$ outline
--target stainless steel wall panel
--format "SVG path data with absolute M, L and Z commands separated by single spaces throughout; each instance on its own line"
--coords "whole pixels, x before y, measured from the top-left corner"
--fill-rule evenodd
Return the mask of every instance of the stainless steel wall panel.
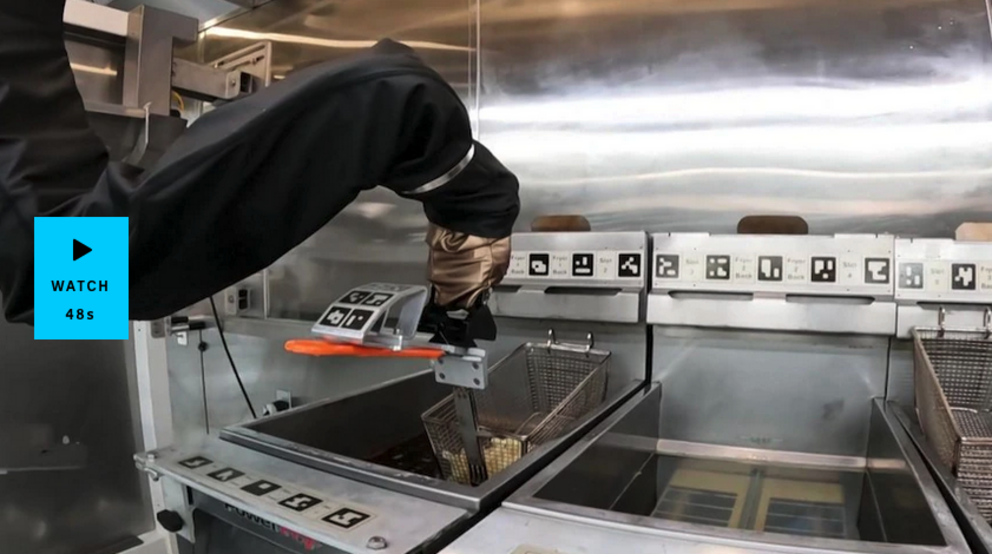
M 351 0 L 281 0 L 266 4 L 247 13 L 204 29 L 199 47 L 202 61 L 210 61 L 261 40 L 271 40 L 274 46 L 273 57 L 274 77 L 278 79 L 295 69 L 325 60 L 342 58 L 370 46 L 380 39 L 387 38 L 404 42 L 416 48 L 425 61 L 437 70 L 468 100 L 470 92 L 469 60 L 475 53 L 472 42 L 474 14 L 469 10 L 473 3 L 463 0 L 420 0 L 411 3 L 398 0 L 377 0 L 362 2 Z
M 98 102 L 110 104 L 122 104 L 123 70 L 123 45 L 93 43 L 69 38 L 65 44 L 76 83 L 84 102 Z
M 7 453 L 32 446 L 9 438 L 23 433 L 3 433 L 4 429 L 41 429 L 58 443 L 63 437 L 86 446 L 85 465 L 78 469 L 0 473 L 0 552 L 22 554 L 65 554 L 96 551 L 153 529 L 150 507 L 144 501 L 146 478 L 136 470 L 130 457 L 140 448 L 135 439 L 136 412 L 132 412 L 128 371 L 134 370 L 132 341 L 34 341 L 32 327 L 0 323 L 0 435 L 8 438 L 0 442 L 0 449 Z
M 970 217 L 983 218 L 992 204 L 992 98 L 987 94 L 992 56 L 987 6 L 981 0 L 928 1 L 878 0 L 851 3 L 833 0 L 721 1 L 706 2 L 579 0 L 539 0 L 525 2 L 481 1 L 481 51 L 480 138 L 521 178 L 524 206 L 519 228 L 524 228 L 535 214 L 584 213 L 598 230 L 629 230 L 733 232 L 739 217 L 754 213 L 798 214 L 808 219 L 812 233 L 885 232 L 922 236 L 950 236 L 958 223 Z
M 221 0 L 110 0 L 109 5 L 114 8 L 129 11 L 141 5 L 149 6 L 182 14 L 198 19 L 202 23 L 233 14 L 250 6 L 268 0 L 236 0 L 232 2 Z M 109 3 L 105 1 L 100 3 Z
M 283 348 L 283 341 L 228 332 L 226 338 L 240 375 L 259 416 L 264 405 L 275 401 L 275 390 L 285 390 L 292 394 L 295 402 L 306 403 L 327 398 L 344 397 L 382 382 L 427 369 L 423 361 L 390 359 L 374 360 L 340 357 L 312 357 L 286 353 Z M 208 419 L 211 434 L 216 435 L 222 427 L 250 420 L 250 415 L 215 329 L 203 332 L 203 339 L 207 343 L 202 374 L 198 347 L 199 332 L 192 332 L 187 346 L 180 345 L 175 338 L 170 339 L 167 349 L 169 364 L 170 390 L 176 443 L 194 441 L 207 433 Z M 204 380 L 206 388 L 206 401 L 204 401 Z
M 372 1 L 279 0 L 205 30 L 198 48 L 201 61 L 208 61 L 259 40 L 273 40 L 276 77 L 315 61 L 344 56 L 384 36 L 409 42 L 461 92 L 477 123 L 479 137 L 521 178 L 523 210 L 516 229 L 525 231 L 535 215 L 566 212 L 587 214 L 596 230 L 733 232 L 739 218 L 750 213 L 795 213 L 808 219 L 813 233 L 884 232 L 916 236 L 950 236 L 960 221 L 984 218 L 992 205 L 992 98 L 987 92 L 992 74 L 992 42 L 986 5 L 980 0 L 876 0 L 854 3 L 831 0 L 746 0 L 701 2 L 588 0 L 537 0 L 513 3 L 491 0 Z M 319 312 L 334 294 L 385 272 L 393 281 L 424 282 L 423 216 L 418 205 L 379 190 L 363 194 L 346 212 L 272 268 L 272 316 L 309 317 Z
M 885 337 L 843 337 L 805 336 L 796 334 L 728 332 L 655 327 L 654 335 L 653 380 L 662 383 L 664 394 L 661 418 L 662 438 L 734 446 L 763 448 L 821 454 L 864 456 L 867 445 L 872 399 L 885 395 L 888 341 Z

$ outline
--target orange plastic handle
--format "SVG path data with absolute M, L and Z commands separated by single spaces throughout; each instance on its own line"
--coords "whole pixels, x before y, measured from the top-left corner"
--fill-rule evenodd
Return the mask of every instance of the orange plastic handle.
M 438 359 L 444 355 L 443 350 L 428 348 L 412 348 L 400 350 L 392 350 L 385 348 L 370 347 L 344 343 L 338 343 L 317 339 L 294 339 L 286 342 L 284 347 L 287 352 L 298 354 L 314 356 L 340 356 L 363 357 L 386 357 L 405 358 Z

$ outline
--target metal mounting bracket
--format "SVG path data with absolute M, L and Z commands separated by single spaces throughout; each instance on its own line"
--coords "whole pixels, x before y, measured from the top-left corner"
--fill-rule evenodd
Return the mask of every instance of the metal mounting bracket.
M 485 351 L 477 348 L 462 349 L 455 347 L 445 347 L 443 350 L 451 352 L 431 363 L 437 382 L 443 384 L 470 389 L 482 390 L 488 387 L 488 359 Z

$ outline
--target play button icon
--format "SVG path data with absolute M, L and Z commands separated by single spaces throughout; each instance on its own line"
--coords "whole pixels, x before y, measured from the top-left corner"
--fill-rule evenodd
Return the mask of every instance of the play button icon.
M 35 316 L 34 339 L 39 340 L 127 340 L 132 333 L 129 318 L 129 232 L 128 217 L 34 217 L 34 298 Z M 67 255 L 71 242 L 72 256 Z
M 92 251 L 91 248 L 82 243 L 77 240 L 73 239 L 73 262 L 84 256 Z

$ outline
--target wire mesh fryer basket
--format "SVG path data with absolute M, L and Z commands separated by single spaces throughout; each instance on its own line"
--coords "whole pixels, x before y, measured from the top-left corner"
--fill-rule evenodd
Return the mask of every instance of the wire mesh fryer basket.
M 988 330 L 949 330 L 937 329 L 914 329 L 914 365 L 916 402 L 921 425 L 928 440 L 935 448 L 942 462 L 953 472 L 985 518 L 992 521 L 992 338 Z
M 559 437 L 567 431 L 570 424 L 598 407 L 605 400 L 610 353 L 596 349 L 556 343 L 552 340 L 547 343 L 525 343 L 490 368 L 489 383 L 487 389 L 471 391 L 477 408 L 477 435 L 485 466 L 483 474 L 491 477 L 505 469 L 534 448 Z M 480 472 L 471 472 L 459 429 L 453 397 L 449 396 L 423 414 L 422 419 L 445 479 L 469 485 L 471 476 Z

